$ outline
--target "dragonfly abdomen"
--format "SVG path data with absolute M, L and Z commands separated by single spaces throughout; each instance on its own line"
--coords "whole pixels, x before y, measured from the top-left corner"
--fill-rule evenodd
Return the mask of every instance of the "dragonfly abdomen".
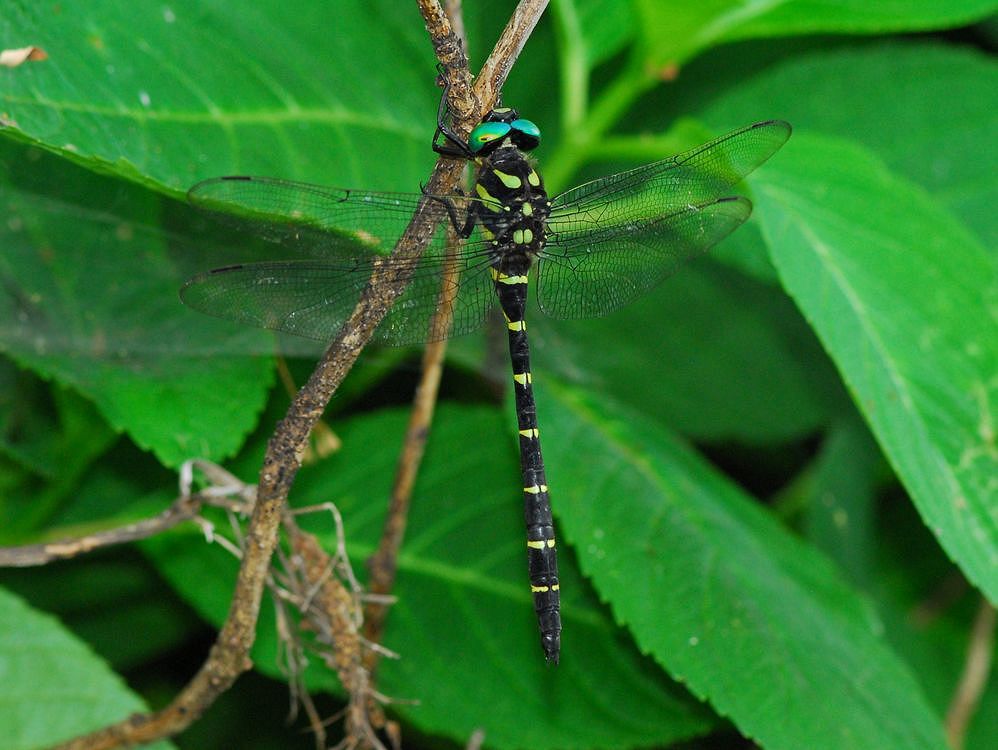
M 553 519 L 541 451 L 532 382 L 525 316 L 529 271 L 533 260 L 544 247 L 546 223 L 550 212 L 550 203 L 539 175 L 512 141 L 508 140 L 482 159 L 475 187 L 479 202 L 474 205 L 471 221 L 477 221 L 492 244 L 492 278 L 506 322 L 513 374 L 526 524 L 529 580 L 540 630 L 542 648 L 548 661 L 558 663 L 560 648 L 560 595 Z
M 548 661 L 558 662 L 560 647 L 560 586 L 557 566 L 555 537 L 551 507 L 541 450 L 533 391 L 525 315 L 530 257 L 522 253 L 506 255 L 498 259 L 491 270 L 508 333 L 518 429 L 526 527 L 529 580 L 540 630 L 542 647 Z

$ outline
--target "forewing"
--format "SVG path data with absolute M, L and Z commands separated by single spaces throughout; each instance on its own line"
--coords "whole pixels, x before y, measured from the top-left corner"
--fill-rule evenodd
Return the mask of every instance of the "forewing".
M 543 310 L 556 317 L 568 318 L 601 316 L 622 306 L 676 271 L 683 262 L 706 251 L 741 224 L 752 211 L 748 200 L 727 196 L 732 188 L 782 146 L 790 135 L 790 125 L 782 121 L 768 121 L 747 126 L 678 156 L 581 185 L 553 198 L 546 241 L 538 269 L 538 299 Z
M 242 232 L 286 245 L 311 257 L 330 259 L 344 258 L 348 263 L 373 253 L 387 255 L 403 232 L 424 196 L 412 193 L 367 192 L 327 187 L 272 178 L 240 176 L 209 179 L 197 184 L 188 191 L 188 200 L 199 210 L 220 223 Z M 428 203 L 427 211 L 439 220 L 449 220 L 444 198 Z M 461 208 L 469 201 L 462 196 L 447 196 L 446 200 Z
M 774 120 L 754 124 L 732 132 L 682 154 L 667 159 L 586 183 L 563 193 L 553 199 L 549 224 L 554 232 L 569 233 L 593 226 L 605 226 L 639 217 L 664 216 L 674 214 L 687 207 L 704 205 L 727 195 L 731 188 L 775 153 L 790 137 L 791 127 L 784 121 Z
M 677 270 L 688 260 L 705 252 L 744 222 L 751 213 L 751 203 L 743 197 L 728 197 L 697 206 L 689 206 L 673 214 L 654 217 L 635 215 L 625 224 L 623 232 L 619 225 L 581 229 L 564 235 L 555 242 L 548 242 L 537 263 L 538 304 L 545 313 L 557 318 L 577 318 L 600 317 L 618 309 L 652 288 Z

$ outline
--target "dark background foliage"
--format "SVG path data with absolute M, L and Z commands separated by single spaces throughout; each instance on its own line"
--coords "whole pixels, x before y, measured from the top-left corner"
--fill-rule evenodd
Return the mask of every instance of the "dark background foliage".
M 408 747 L 454 747 L 480 727 L 496 748 L 740 747 L 904 750 L 945 747 L 943 724 L 981 598 L 998 599 L 995 436 L 998 362 L 996 243 L 998 75 L 992 58 L 994 3 L 978 0 L 766 4 L 564 0 L 553 3 L 509 79 L 504 96 L 544 130 L 538 162 L 553 193 L 580 181 L 675 153 L 730 128 L 777 116 L 793 122 L 794 138 L 746 187 L 757 208 L 750 224 L 636 305 L 605 320 L 561 322 L 531 319 L 539 411 L 563 555 L 565 626 L 563 664 L 544 668 L 525 586 L 512 407 L 491 395 L 506 372 L 494 369 L 483 335 L 455 340 L 411 520 L 385 643 L 403 657 L 384 666 L 382 689 L 396 699 Z M 200 178 L 233 173 L 265 174 L 344 187 L 412 191 L 428 176 L 437 99 L 433 55 L 414 5 L 397 1 L 239 5 L 212 0 L 63 3 L 7 0 L 0 18 L 0 50 L 38 44 L 49 56 L 0 73 L 0 544 L 66 537 L 152 515 L 175 496 L 175 469 L 188 457 L 214 458 L 253 482 L 265 440 L 289 399 L 275 383 L 272 336 L 204 318 L 180 305 L 176 290 L 190 274 L 224 263 L 280 255 L 280 249 L 211 227 L 185 205 L 184 191 Z M 9 748 L 37 748 L 167 701 L 199 665 L 228 606 L 235 562 L 191 527 L 134 547 L 0 577 L 0 730 Z M 417 352 L 381 349 L 365 355 L 328 411 L 343 450 L 302 472 L 290 498 L 295 506 L 333 500 L 342 511 L 356 568 L 374 550 L 416 376 Z M 312 747 L 311 739 L 281 725 L 288 705 L 271 614 L 264 614 L 254 655 L 256 666 L 175 747 Z M 514 4 L 465 2 L 473 71 L 486 56 Z M 982 749 L 998 734 L 998 697 L 992 680 L 965 740 Z M 314 346 L 281 341 L 300 382 L 314 361 Z M 330 714 L 338 702 L 335 680 L 316 668 L 308 679 Z M 329 518 L 315 517 L 314 530 L 331 538 Z

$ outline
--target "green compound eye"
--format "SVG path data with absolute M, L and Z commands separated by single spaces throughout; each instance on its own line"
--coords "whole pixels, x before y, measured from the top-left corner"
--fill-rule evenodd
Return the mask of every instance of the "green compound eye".
M 539 143 L 541 136 L 540 130 L 537 125 L 531 121 L 524 119 L 516 119 L 510 125 L 511 129 L 518 131 L 526 136 L 536 139 Z
M 481 151 L 487 144 L 501 138 L 505 137 L 512 129 L 510 124 L 499 122 L 483 122 L 473 129 L 469 136 L 469 148 L 474 153 Z
M 517 119 L 510 122 L 511 132 L 511 138 L 515 146 L 524 151 L 529 151 L 535 148 L 539 145 L 541 137 L 539 127 L 531 121 L 524 119 Z

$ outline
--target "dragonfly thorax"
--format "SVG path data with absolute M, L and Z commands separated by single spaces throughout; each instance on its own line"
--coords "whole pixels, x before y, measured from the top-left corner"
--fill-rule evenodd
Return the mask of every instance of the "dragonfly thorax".
M 486 237 L 492 240 L 497 255 L 515 254 L 533 257 L 544 247 L 546 222 L 550 212 L 550 203 L 541 178 L 524 155 L 512 142 L 501 144 L 488 158 L 481 160 L 481 166 L 476 179 L 475 192 L 481 202 L 477 204 L 477 219 Z

